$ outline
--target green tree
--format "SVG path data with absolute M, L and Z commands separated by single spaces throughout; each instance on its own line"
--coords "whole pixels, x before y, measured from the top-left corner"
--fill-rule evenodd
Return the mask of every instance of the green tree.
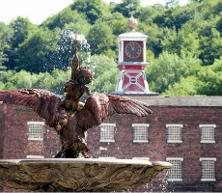
M 75 10 L 73 10 L 69 7 L 67 7 L 56 15 L 49 18 L 41 25 L 48 28 L 51 30 L 55 29 L 56 28 L 64 29 L 68 29 L 72 30 L 77 33 L 81 33 L 86 35 L 88 31 L 86 28 L 89 28 L 90 26 L 87 21 L 84 15 L 80 13 Z
M 55 65 L 55 61 L 50 58 L 58 49 L 58 41 L 59 37 L 53 32 L 49 30 L 44 28 L 40 28 L 40 29 L 31 35 L 21 44 L 20 45 L 18 49 L 18 64 L 17 69 L 24 69 L 28 71 L 35 72 L 50 71 L 54 69 L 56 64 Z
M 74 10 L 76 10 L 80 13 L 81 13 L 85 14 L 87 19 L 89 23 L 93 24 L 97 21 L 96 20 L 106 15 L 110 14 L 110 11 L 108 6 L 101 0 L 76 0 L 72 6 L 73 11 Z
M 204 83 L 200 88 L 199 94 L 210 95 L 222 95 L 222 58 L 215 60 L 214 64 L 210 66 L 204 67 L 198 74 L 198 78 Z
M 155 23 L 160 27 L 174 28 L 175 29 L 178 31 L 183 25 L 194 18 L 196 13 L 195 8 L 192 8 L 188 6 L 187 7 L 183 7 L 175 6 L 177 7 L 172 7 L 165 9 L 166 10 L 162 13 L 158 15 L 153 19 L 154 23 Z
M 165 32 L 165 36 L 163 40 L 162 39 L 163 50 L 171 53 L 175 53 L 179 55 L 179 56 L 184 53 L 189 53 L 196 57 L 199 55 L 199 43 L 198 34 L 187 29 L 188 28 L 183 28 L 178 32 L 174 30 L 170 29 L 166 29 Z
M 9 26 L 12 29 L 13 35 L 11 39 L 9 48 L 7 49 L 6 54 L 8 55 L 9 59 L 5 64 L 8 68 L 12 69 L 16 68 L 18 59 L 17 48 L 18 50 L 19 45 L 25 41 L 25 39 L 27 39 L 30 34 L 34 33 L 34 31 L 38 29 L 38 27 L 30 22 L 27 18 L 19 17 L 18 17 L 10 23 Z
M 174 27 L 174 23 L 173 12 L 174 8 L 171 8 L 167 9 L 162 13 L 156 16 L 153 20 L 153 22 L 159 26 L 159 27 L 164 28 L 172 28 Z
M 13 36 L 11 42 L 11 47 L 13 48 L 17 48 L 28 36 L 30 34 L 34 31 L 37 30 L 37 26 L 36 26 L 30 22 L 27 18 L 19 17 L 16 18 L 16 19 L 12 21 L 9 25 L 12 29 L 13 31 Z
M 109 15 L 104 16 L 104 17 L 99 19 L 97 22 L 103 22 L 109 25 L 110 29 L 111 28 L 113 32 L 113 34 L 118 35 L 127 31 L 127 20 L 121 13 L 115 12 Z
M 153 24 L 153 22 L 154 18 L 155 18 L 159 15 L 163 14 L 164 12 L 164 7 L 160 5 L 154 5 L 156 6 L 151 6 L 141 7 L 140 10 L 140 14 L 138 16 L 139 21 L 140 19 L 140 23 L 149 24 L 149 25 Z
M 160 57 L 155 60 L 147 69 L 147 75 L 149 84 L 150 82 L 151 89 L 161 93 L 165 91 L 171 86 L 178 82 L 183 78 L 196 74 L 200 68 L 200 62 L 198 59 L 191 57 L 187 55 L 182 55 L 180 58 L 179 56 L 175 54 L 171 54 L 167 52 L 163 52 L 160 56 Z
M 115 50 L 116 48 L 116 37 L 113 35 L 112 30 L 109 25 L 103 22 L 97 22 L 97 23 L 93 25 L 93 26 L 90 30 L 89 35 L 88 33 L 87 39 L 91 47 L 92 54 L 98 54 L 105 53 L 110 50 Z
M 94 78 L 91 88 L 93 92 L 104 92 L 108 93 L 113 92 L 115 91 L 116 83 L 118 72 L 117 65 L 116 67 L 116 62 L 112 59 L 104 55 L 95 55 L 91 57 L 91 62 L 94 67 L 95 67 L 94 72 Z
M 200 53 L 199 57 L 204 65 L 209 65 L 214 63 L 214 60 L 220 58 L 220 57 L 222 54 L 222 39 L 219 32 L 214 28 L 209 28 L 208 34 L 206 31 L 206 35 L 202 36 L 200 39 Z
M 114 10 L 115 12 L 119 12 L 123 14 L 124 16 L 129 18 L 132 14 L 133 15 L 137 17 L 139 15 L 140 7 L 140 0 L 122 0 L 122 2 L 118 4 L 114 7 Z
M 182 79 L 177 83 L 173 84 L 167 91 L 163 93 L 163 95 L 174 96 L 189 96 L 198 95 L 201 85 L 203 85 L 203 82 L 198 79 L 198 77 L 194 76 L 189 76 L 187 77 Z
M 8 56 L 6 54 L 6 50 L 9 49 L 10 45 L 9 42 L 10 44 L 10 40 L 12 37 L 12 32 L 10 28 L 2 22 L 0 22 L 0 66 L 1 66 L 8 60 Z

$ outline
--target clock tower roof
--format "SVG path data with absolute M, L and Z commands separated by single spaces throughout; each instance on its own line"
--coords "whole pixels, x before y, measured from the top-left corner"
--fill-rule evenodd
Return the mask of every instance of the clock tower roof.
M 143 33 L 134 31 L 130 31 L 130 32 L 123 33 L 119 35 L 119 39 L 128 39 L 126 40 L 131 39 L 146 39 L 147 37 L 148 36 Z

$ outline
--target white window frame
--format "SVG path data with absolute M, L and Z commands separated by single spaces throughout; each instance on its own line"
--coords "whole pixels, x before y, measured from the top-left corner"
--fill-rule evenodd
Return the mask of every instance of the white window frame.
M 183 158 L 181 157 L 169 157 L 165 159 L 167 160 L 165 161 L 170 161 L 168 162 L 173 161 L 180 161 L 181 163 L 181 178 L 168 178 L 167 176 L 167 181 L 172 182 L 182 182 L 183 180 Z M 173 170 L 173 168 L 169 170 L 168 169 L 168 173 L 170 170 Z
M 105 157 L 107 156 L 101 156 L 97 158 L 100 160 L 107 160 L 111 161 L 112 159 L 116 159 L 116 157 L 109 156 Z
M 133 142 L 136 143 L 148 143 L 148 132 L 149 124 L 145 123 L 134 123 L 133 125 L 132 123 L 133 133 Z M 144 140 L 135 139 L 135 129 L 139 127 L 143 127 L 146 128 L 146 139 Z
M 200 143 L 206 143 L 210 144 L 211 143 L 215 143 L 215 132 L 216 124 L 199 124 L 199 128 L 201 129 L 201 139 Z M 206 140 L 202 139 L 203 133 L 203 128 L 211 128 L 213 131 L 213 139 L 210 139 Z
M 183 142 L 182 139 L 182 132 L 183 124 L 166 124 L 167 132 L 167 143 L 182 143 Z M 180 139 L 170 139 L 169 135 L 170 137 L 169 131 L 170 127 L 179 127 L 177 128 L 181 130 L 179 131 L 180 133 Z
M 41 155 L 40 155 L 27 155 L 26 158 L 29 159 L 41 159 L 45 157 Z
M 214 178 L 203 178 L 202 173 L 203 168 L 202 167 L 202 162 L 201 165 L 201 181 L 204 182 L 212 182 L 216 181 L 215 174 L 216 176 L 215 163 L 217 159 L 214 157 L 202 157 L 201 159 L 200 157 L 200 162 L 205 161 L 213 161 L 214 163 L 214 172 L 213 170 L 214 174 Z
M 46 123 L 39 121 L 29 121 L 27 122 L 28 130 L 28 140 L 37 141 L 43 141 L 43 128 L 45 124 Z M 38 138 L 30 136 L 31 135 L 29 125 L 33 125 L 31 124 L 36 124 L 37 126 L 37 124 L 42 126 L 42 133 L 41 137 L 38 137 Z
M 100 130 L 100 142 L 109 142 L 107 143 L 111 142 L 115 142 L 115 134 L 116 124 L 114 123 L 103 123 L 99 126 Z M 102 135 L 101 132 L 102 134 L 102 129 L 106 129 L 102 127 L 107 127 L 105 126 L 112 127 L 113 131 L 113 139 L 102 139 Z
M 134 157 L 131 159 L 136 160 L 145 160 L 149 161 L 151 159 L 148 157 Z

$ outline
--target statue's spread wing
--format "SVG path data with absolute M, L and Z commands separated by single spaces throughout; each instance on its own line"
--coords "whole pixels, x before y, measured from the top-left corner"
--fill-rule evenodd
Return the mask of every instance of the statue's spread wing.
M 113 115 L 114 113 L 123 114 L 131 114 L 136 115 L 140 117 L 144 117 L 147 116 L 152 113 L 152 112 L 148 105 L 139 101 L 133 100 L 126 97 L 112 95 L 98 94 L 88 98 L 84 107 L 82 110 L 76 113 L 78 124 L 79 127 L 85 130 L 86 130 L 94 126 L 101 124 L 104 119 L 109 116 Z
M 50 126 L 54 126 L 55 121 L 57 121 L 58 113 L 58 105 L 60 104 L 61 100 L 59 97 L 48 91 L 39 89 L 16 89 L 14 90 L 1 90 L 0 93 L 0 101 L 3 101 L 3 103 L 19 105 L 26 106 L 32 108 L 36 113 L 37 111 L 38 115 L 45 119 L 46 123 Z

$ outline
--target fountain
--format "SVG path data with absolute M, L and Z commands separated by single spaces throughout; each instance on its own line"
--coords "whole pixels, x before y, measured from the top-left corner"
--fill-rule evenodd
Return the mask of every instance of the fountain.
M 20 191 L 87 191 L 114 191 L 131 190 L 145 185 L 149 182 L 160 172 L 171 167 L 171 163 L 157 161 L 153 162 L 145 160 L 115 159 L 104 160 L 100 159 L 89 158 L 85 135 L 87 130 L 102 123 L 105 118 L 115 113 L 122 114 L 134 114 L 138 116 L 147 116 L 152 113 L 147 104 L 124 97 L 118 96 L 101 94 L 91 95 L 89 88 L 87 86 L 92 80 L 92 74 L 88 67 L 80 67 L 77 52 L 77 46 L 75 46 L 74 53 L 71 64 L 72 71 L 70 80 L 64 84 L 64 100 L 48 91 L 36 89 L 24 89 L 0 91 L 0 100 L 4 103 L 22 105 L 27 106 L 31 108 L 44 118 L 47 125 L 54 128 L 60 137 L 61 145 L 61 149 L 54 158 L 42 159 L 22 159 L 0 160 L 0 187 L 4 187 L 16 189 Z M 82 43 L 86 43 L 84 37 L 76 34 L 73 37 L 74 45 L 78 45 L 78 42 Z M 80 100 L 85 92 L 89 97 L 84 105 Z

